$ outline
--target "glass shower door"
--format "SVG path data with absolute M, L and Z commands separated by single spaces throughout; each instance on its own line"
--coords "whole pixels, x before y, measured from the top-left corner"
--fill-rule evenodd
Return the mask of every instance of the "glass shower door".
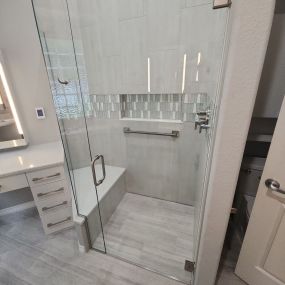
M 196 259 L 212 149 L 215 130 L 215 119 L 218 112 L 220 99 L 219 93 L 228 13 L 228 9 L 213 10 L 211 0 L 72 0 L 56 1 L 33 0 L 40 34 L 44 32 L 47 43 L 52 44 L 58 49 L 70 49 L 72 60 L 67 62 L 73 67 L 73 75 L 57 73 L 61 70 L 53 60 L 46 61 L 52 85 L 58 77 L 62 83 L 66 80 L 71 83 L 60 85 L 65 91 L 70 88 L 75 95 L 69 101 L 58 95 L 58 89 L 53 90 L 57 110 L 65 110 L 58 115 L 71 173 L 76 192 L 76 199 L 79 213 L 85 215 L 88 219 L 91 246 L 106 253 L 188 284 L 192 277 L 193 265 Z M 93 160 L 95 165 L 92 173 L 91 165 Z M 68 102 L 72 102 L 74 108 L 70 108 Z M 68 47 L 62 42 L 67 39 Z M 45 58 L 49 52 L 44 49 Z

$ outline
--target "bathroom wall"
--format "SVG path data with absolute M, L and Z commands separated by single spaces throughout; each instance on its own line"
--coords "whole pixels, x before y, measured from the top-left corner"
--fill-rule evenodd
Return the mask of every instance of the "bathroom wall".
M 30 0 L 13 1 L 7 0 L 1 0 L 0 17 L 0 48 L 3 52 L 8 72 L 9 79 L 12 84 L 13 93 L 22 122 L 26 137 L 31 145 L 59 140 L 59 133 L 47 76 L 37 32 L 36 25 Z M 1 200 L 0 209 L 10 207 L 33 200 L 29 187 L 25 189 L 9 193 L 1 194 Z M 39 106 L 45 107 L 46 120 L 37 120 L 35 110 Z
M 76 51 L 83 56 L 85 62 L 86 74 L 82 75 L 87 81 L 89 94 L 170 94 L 182 92 L 182 84 L 184 55 L 186 55 L 185 85 L 184 89 L 185 93 L 194 92 L 205 92 L 212 98 L 215 94 L 215 86 L 219 72 L 221 50 L 223 46 L 223 39 L 226 23 L 224 15 L 225 11 L 212 9 L 212 1 L 158 0 L 108 0 L 86 1 L 82 6 L 80 1 L 70 0 L 69 5 L 73 35 L 76 40 Z M 148 58 L 150 63 L 150 81 L 148 86 Z M 200 52 L 200 59 L 197 58 Z
M 29 143 L 34 144 L 56 141 L 60 139 L 51 95 L 48 80 L 39 42 L 36 25 L 30 0 L 14 1 L 2 0 L 0 12 L 0 48 L 3 52 L 13 90 L 15 99 Z M 37 120 L 35 110 L 39 106 L 45 107 L 46 120 Z
M 258 91 L 253 115 L 254 117 L 277 118 L 285 93 L 284 75 L 285 73 L 285 52 L 284 54 L 285 46 L 285 14 L 281 4 L 277 4 L 277 12 L 274 16 L 270 38 L 268 45 L 266 56 L 261 79 Z M 276 2 L 279 3 L 280 1 Z
M 204 180 L 205 162 L 205 158 L 207 155 L 207 135 L 194 130 L 194 126 L 192 122 L 186 122 L 182 123 L 128 120 L 103 119 L 97 119 L 90 116 L 87 120 L 87 124 L 92 156 L 99 154 L 103 154 L 107 165 L 126 167 L 127 171 L 127 191 L 186 204 L 194 205 L 200 194 L 196 189 L 201 189 Z M 81 127 L 84 119 L 63 119 L 63 123 L 65 127 L 67 142 L 71 156 L 71 163 L 74 169 L 89 166 L 90 162 L 89 154 L 84 146 L 86 138 L 85 129 Z M 132 129 L 153 131 L 170 132 L 177 129 L 180 133 L 178 138 L 152 136 L 133 134 L 123 134 L 123 127 L 128 127 Z

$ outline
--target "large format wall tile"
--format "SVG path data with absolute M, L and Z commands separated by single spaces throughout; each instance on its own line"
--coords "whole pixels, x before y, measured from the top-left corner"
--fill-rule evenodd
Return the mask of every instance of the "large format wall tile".
M 145 0 L 117 0 L 118 4 L 118 8 L 119 18 L 120 21 L 134 18 L 143 16 L 145 11 Z
M 120 31 L 121 53 L 122 62 L 121 71 L 123 77 L 122 80 L 121 93 L 147 93 L 147 59 L 148 55 L 147 50 L 147 46 L 148 44 L 146 34 L 146 17 L 141 17 L 139 18 L 135 18 L 131 20 L 125 21 L 120 22 Z

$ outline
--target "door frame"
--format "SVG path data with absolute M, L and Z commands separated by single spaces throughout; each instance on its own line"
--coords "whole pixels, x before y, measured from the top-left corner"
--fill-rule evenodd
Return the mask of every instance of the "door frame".
M 229 22 L 229 32 L 228 53 L 225 65 L 220 108 L 218 118 L 209 180 L 208 185 L 208 191 L 205 203 L 197 261 L 195 271 L 194 285 L 214 285 L 228 223 L 240 167 L 254 105 L 262 70 L 274 15 L 275 0 L 255 0 L 249 1 L 237 0 L 232 3 Z

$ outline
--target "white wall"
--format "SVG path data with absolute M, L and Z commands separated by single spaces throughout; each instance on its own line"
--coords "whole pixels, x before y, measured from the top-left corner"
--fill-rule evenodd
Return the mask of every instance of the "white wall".
M 30 144 L 35 144 L 55 141 L 60 139 L 50 90 L 48 80 L 42 55 L 32 8 L 30 0 L 13 1 L 9 0 L 0 0 L 0 47 L 3 53 L 9 74 L 9 78 L 13 88 L 15 100 L 21 117 L 24 130 Z M 46 120 L 37 120 L 35 110 L 36 106 L 42 106 L 45 108 Z
M 273 24 L 268 47 L 265 60 L 262 74 L 257 95 L 253 116 L 258 117 L 274 118 L 278 117 L 279 112 L 285 93 L 285 86 L 284 82 L 285 66 L 285 14 L 274 14 Z

